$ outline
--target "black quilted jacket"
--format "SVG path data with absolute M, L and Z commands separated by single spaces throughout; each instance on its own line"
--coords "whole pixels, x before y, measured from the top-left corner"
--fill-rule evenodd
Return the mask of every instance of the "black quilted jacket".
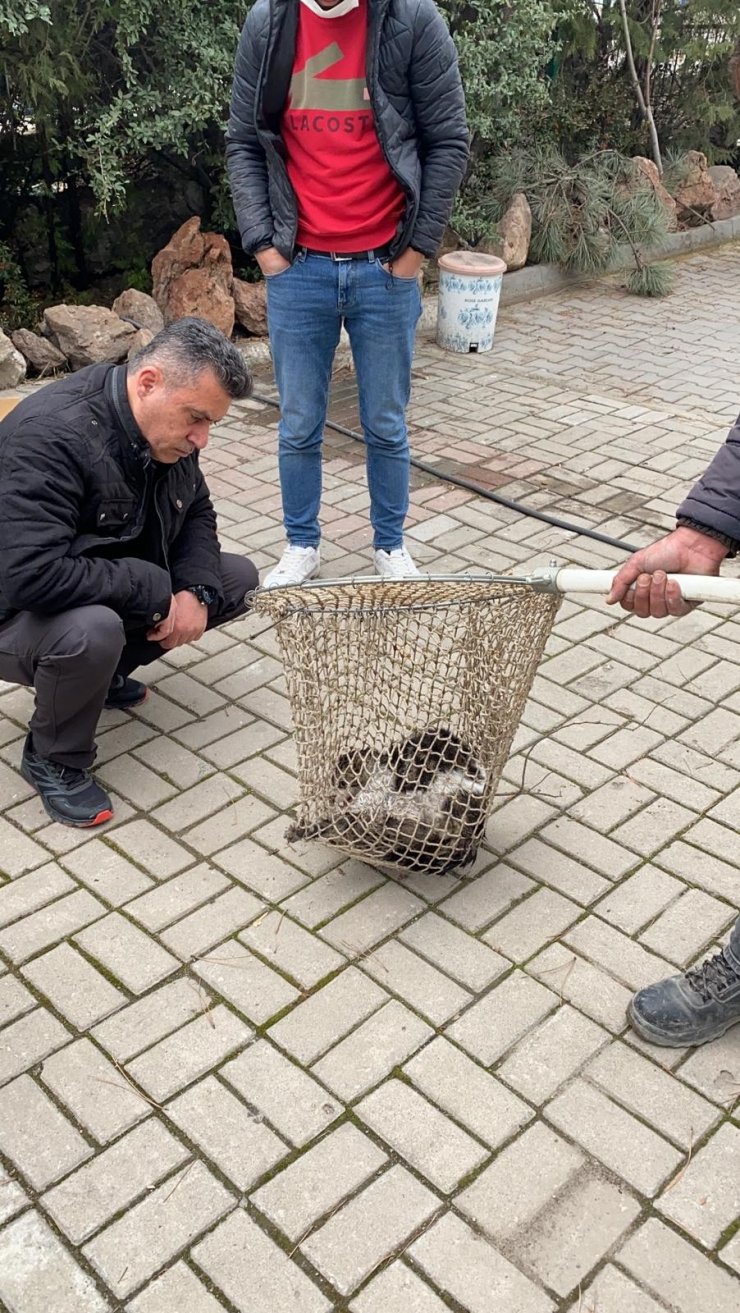
M 215 513 L 195 454 L 168 466 L 155 466 L 129 408 L 125 391 L 125 367 L 95 364 L 44 388 L 19 404 L 0 425 L 0 623 L 22 609 L 48 615 L 79 606 L 99 604 L 117 611 L 129 628 L 150 627 L 167 614 L 172 593 L 196 583 L 210 586 L 223 596 Z
M 730 431 L 726 440 L 678 510 L 678 516 L 689 518 L 698 524 L 712 528 L 740 543 L 740 417 Z
M 463 94 L 453 41 L 433 0 L 369 0 L 366 82 L 382 150 L 405 195 L 406 209 L 391 247 L 391 258 L 410 245 L 429 257 L 436 252 L 468 161 L 468 135 Z M 292 74 L 299 0 L 257 0 L 247 17 L 238 47 L 227 141 L 227 160 L 233 197 L 244 249 L 249 253 L 274 245 L 287 260 L 293 257 L 297 225 L 296 199 L 287 174 L 280 122 Z

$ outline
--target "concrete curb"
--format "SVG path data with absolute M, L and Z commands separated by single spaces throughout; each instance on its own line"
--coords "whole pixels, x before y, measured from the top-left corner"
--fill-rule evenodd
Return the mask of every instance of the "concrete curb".
M 568 289 L 594 279 L 567 272 L 553 264 L 527 266 L 504 276 L 500 305 L 503 307 Z M 731 218 L 717 221 L 684 231 L 669 234 L 663 244 L 655 249 L 646 257 L 650 262 L 684 257 L 704 248 L 709 248 L 740 239 L 740 214 Z M 238 344 L 250 363 L 256 365 L 271 362 L 271 357 L 268 339 L 248 339 Z M 419 331 L 435 332 L 437 320 L 437 293 L 424 295 Z M 632 262 L 629 247 L 623 247 L 609 269 L 611 274 L 631 267 Z M 338 358 L 344 363 L 349 351 L 349 342 L 346 334 L 343 330 L 338 349 Z

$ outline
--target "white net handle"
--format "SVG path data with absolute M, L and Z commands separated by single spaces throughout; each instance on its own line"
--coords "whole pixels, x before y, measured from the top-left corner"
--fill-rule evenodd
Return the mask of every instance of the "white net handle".
M 707 602 L 716 602 L 740 605 L 740 579 L 724 577 L 693 575 L 669 574 L 668 579 L 677 582 L 686 601 Z M 617 571 L 607 570 L 592 570 L 574 567 L 562 567 L 553 573 L 553 583 L 557 592 L 565 594 L 580 593 L 601 594 L 606 595 L 610 590 Z

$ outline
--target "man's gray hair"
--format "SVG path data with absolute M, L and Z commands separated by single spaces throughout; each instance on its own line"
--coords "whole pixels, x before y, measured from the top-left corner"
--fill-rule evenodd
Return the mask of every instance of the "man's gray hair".
M 211 370 L 229 397 L 236 400 L 248 397 L 252 390 L 252 379 L 246 362 L 240 351 L 209 321 L 195 317 L 183 317 L 160 331 L 149 344 L 143 347 L 132 356 L 128 364 L 128 373 L 132 374 L 147 363 L 155 363 L 162 367 L 167 383 L 177 386 L 189 386 L 206 368 Z

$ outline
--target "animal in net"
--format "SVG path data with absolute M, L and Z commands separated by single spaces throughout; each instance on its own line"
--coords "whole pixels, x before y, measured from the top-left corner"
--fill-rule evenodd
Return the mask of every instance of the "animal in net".
M 469 744 L 445 726 L 421 729 L 382 752 L 363 747 L 338 757 L 332 779 L 332 796 L 329 812 L 312 823 L 292 826 L 288 838 L 322 838 L 365 852 L 368 860 L 409 872 L 443 873 L 472 863 L 483 835 L 488 809 L 489 773 Z

